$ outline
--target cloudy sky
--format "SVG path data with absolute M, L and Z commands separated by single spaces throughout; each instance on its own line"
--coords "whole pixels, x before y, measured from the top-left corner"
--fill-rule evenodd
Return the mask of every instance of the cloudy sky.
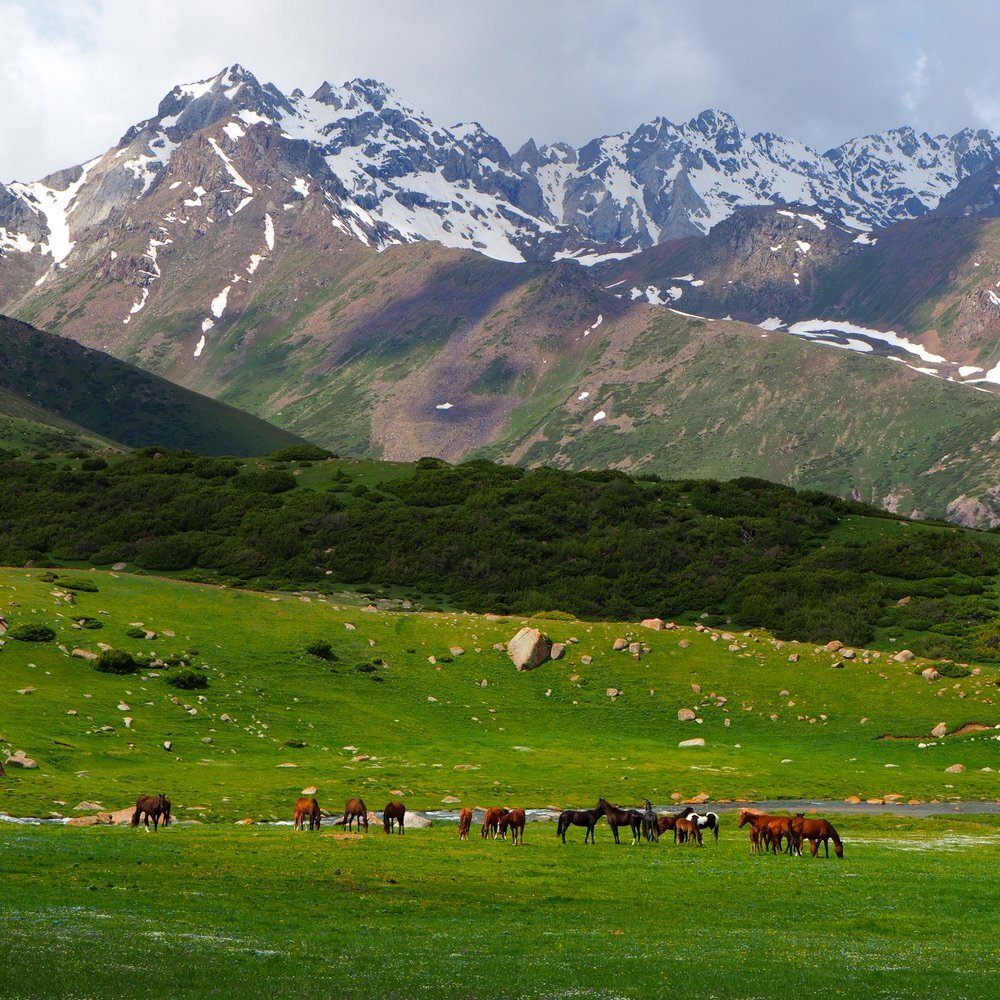
M 769 129 L 824 150 L 856 136 L 908 123 L 933 134 L 980 126 L 1000 131 L 1000 63 L 994 48 L 1000 33 L 1000 6 L 979 0 L 710 0 L 388 0 L 20 0 L 0 0 L 0 181 L 31 180 L 104 151 L 133 123 L 153 114 L 159 101 L 175 84 L 206 78 L 235 61 L 287 92 L 360 76 L 379 78 L 441 125 L 477 119 L 513 150 L 527 138 L 581 144 L 595 136 L 624 131 L 658 115 L 682 122 L 708 107 L 728 110 L 749 133 Z

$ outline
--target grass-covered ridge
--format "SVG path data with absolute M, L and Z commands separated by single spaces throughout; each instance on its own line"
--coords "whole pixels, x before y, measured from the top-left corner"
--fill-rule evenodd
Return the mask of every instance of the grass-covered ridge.
M 893 640 L 935 657 L 990 659 L 1000 657 L 1000 620 L 994 580 L 1000 567 L 1000 538 L 949 526 L 903 522 L 849 501 L 747 478 L 730 482 L 634 480 L 618 472 L 566 473 L 544 468 L 531 471 L 476 461 L 453 467 L 429 458 L 411 466 L 333 460 L 318 449 L 292 449 L 263 460 L 240 460 L 147 450 L 103 460 L 0 458 L 0 564 L 126 565 L 130 569 L 254 587 L 334 591 L 345 588 L 410 598 L 422 606 L 520 614 L 555 608 L 586 619 L 627 620 L 656 615 L 712 624 L 768 628 L 781 638 L 873 644 L 889 649 Z
M 713 798 L 900 796 L 905 800 L 987 799 L 995 796 L 996 741 L 986 730 L 959 732 L 965 724 L 997 725 L 997 667 L 930 684 L 918 675 L 924 661 L 897 662 L 887 653 L 857 649 L 853 660 L 811 644 L 779 642 L 766 635 L 685 626 L 659 632 L 627 623 L 597 623 L 546 617 L 531 622 L 568 647 L 564 658 L 520 674 L 496 645 L 508 641 L 528 619 L 453 613 L 385 612 L 319 596 L 249 592 L 125 574 L 87 573 L 82 581 L 66 574 L 20 569 L 0 572 L 0 604 L 10 629 L 0 650 L 0 735 L 8 752 L 23 750 L 40 764 L 35 771 L 10 771 L 0 790 L 0 810 L 17 815 L 71 814 L 81 800 L 121 809 L 141 791 L 167 791 L 180 817 L 283 819 L 301 788 L 316 785 L 321 805 L 336 811 L 350 794 L 362 794 L 374 810 L 395 794 L 413 808 L 439 808 L 449 795 L 468 805 L 515 799 L 525 806 L 593 804 L 599 794 L 628 801 L 708 794 Z M 102 644 L 132 653 L 143 664 L 135 674 L 104 673 L 72 651 L 99 653 Z M 12 637 L 25 624 L 52 630 L 54 639 L 26 642 Z M 647 645 L 639 660 L 611 649 L 618 636 Z M 185 691 L 169 683 L 187 669 L 203 678 L 206 686 Z M 702 722 L 679 720 L 679 709 L 690 708 Z M 704 748 L 679 747 L 692 736 L 705 739 Z M 967 768 L 958 775 L 944 769 L 958 762 Z M 931 737 L 940 722 L 951 736 Z

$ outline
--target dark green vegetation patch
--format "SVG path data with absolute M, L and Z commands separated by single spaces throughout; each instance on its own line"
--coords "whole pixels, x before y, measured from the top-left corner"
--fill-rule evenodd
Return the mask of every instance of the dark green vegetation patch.
M 194 454 L 147 449 L 110 461 L 107 470 L 84 471 L 69 461 L 8 458 L 0 461 L 0 562 L 19 566 L 30 561 L 105 566 L 121 561 L 142 570 L 253 587 L 332 591 L 343 588 L 422 595 L 421 603 L 500 613 L 531 614 L 540 608 L 589 620 L 631 620 L 654 616 L 768 628 L 780 637 L 861 644 L 896 638 L 925 656 L 1000 660 L 1000 621 L 993 587 L 1000 564 L 1000 539 L 949 526 L 904 522 L 857 503 L 748 478 L 728 482 L 636 480 L 614 471 L 567 473 L 545 468 L 529 471 L 476 460 L 454 467 L 430 458 L 404 469 L 320 457 L 315 449 L 280 451 L 269 462 L 208 459 Z M 92 582 L 59 578 L 56 585 L 78 589 Z

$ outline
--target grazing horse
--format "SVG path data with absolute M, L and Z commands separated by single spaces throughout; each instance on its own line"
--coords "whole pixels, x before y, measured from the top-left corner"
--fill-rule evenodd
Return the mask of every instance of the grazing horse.
M 709 829 L 714 835 L 715 841 L 718 841 L 719 820 L 717 814 L 713 812 L 708 812 L 703 815 L 697 813 L 689 806 L 684 809 L 680 815 L 681 818 L 687 818 L 695 821 L 700 829 Z
M 507 829 L 511 829 L 511 839 L 512 845 L 523 844 L 523 832 L 526 819 L 526 815 L 524 810 L 520 808 L 516 808 L 511 810 L 502 817 L 499 822 L 499 829 L 501 837 L 504 837 Z
M 691 818 L 682 817 L 678 817 L 675 826 L 675 835 L 680 843 L 688 843 L 693 846 L 703 846 L 701 830 L 695 820 Z
M 652 806 L 651 802 L 647 799 L 644 804 L 643 819 L 643 833 L 647 842 L 658 841 L 659 835 L 658 819 Z
M 299 797 L 295 805 L 293 826 L 295 830 L 304 829 L 307 821 L 309 830 L 319 829 L 321 825 L 321 814 L 318 802 L 315 797 Z
M 467 807 L 463 807 L 460 813 L 459 821 L 458 834 L 460 840 L 468 840 L 469 832 L 473 816 L 473 810 Z
M 674 832 L 674 838 L 676 842 L 676 822 L 679 816 L 671 814 L 669 815 L 666 814 L 657 816 L 657 823 L 658 833 L 661 835 L 669 830 Z
M 798 840 L 800 854 L 802 839 L 809 839 L 810 845 L 811 857 L 817 857 L 820 842 L 824 844 L 825 856 L 829 858 L 829 840 L 833 840 L 835 847 L 835 854 L 837 858 L 843 859 L 843 844 L 835 828 L 826 819 L 805 819 L 804 814 L 799 813 L 791 819 L 791 826 Z
M 346 801 L 343 818 L 340 825 L 348 825 L 349 832 L 352 828 L 352 824 L 356 818 L 358 824 L 358 832 L 360 832 L 363 823 L 366 834 L 368 830 L 368 812 L 365 803 L 360 798 L 352 798 Z
M 398 832 L 400 835 L 404 834 L 404 817 L 406 809 L 404 803 L 397 801 L 390 801 L 383 810 L 383 826 L 386 834 L 392 834 L 395 823 L 398 823 Z
M 495 840 L 498 835 L 501 818 L 509 813 L 509 809 L 498 807 L 491 807 L 486 810 L 481 832 L 482 839 L 487 839 L 491 837 Z
M 604 813 L 603 809 L 599 804 L 596 808 L 585 810 L 565 810 L 560 813 L 557 825 L 557 836 L 562 836 L 562 843 L 566 843 L 566 831 L 572 825 L 588 827 L 585 836 L 585 844 L 589 838 L 591 843 L 594 843 L 594 830 L 597 822 Z
M 618 826 L 628 826 L 632 834 L 631 845 L 637 844 L 639 837 L 639 833 L 642 822 L 643 813 L 634 809 L 622 809 L 609 803 L 602 797 L 598 804 L 607 819 L 612 830 L 615 842 L 620 843 L 618 831 Z
M 141 818 L 148 832 L 150 817 L 154 821 L 154 833 L 157 829 L 160 819 L 164 813 L 165 807 L 169 811 L 169 801 L 161 792 L 158 796 L 149 795 L 141 796 L 137 799 L 134 813 L 131 822 L 131 827 L 138 827 Z
M 798 839 L 792 827 L 792 818 L 773 816 L 741 809 L 740 813 L 739 828 L 749 823 L 751 827 L 750 838 L 751 854 L 771 849 L 776 855 L 781 847 L 781 839 L 787 839 L 787 853 L 791 853 L 798 847 Z

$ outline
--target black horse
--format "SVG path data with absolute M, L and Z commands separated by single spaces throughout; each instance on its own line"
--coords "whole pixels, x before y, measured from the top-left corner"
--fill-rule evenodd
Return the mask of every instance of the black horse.
M 611 828 L 616 843 L 620 843 L 618 831 L 618 826 L 627 826 L 631 829 L 632 837 L 632 845 L 638 842 L 643 819 L 643 813 L 635 809 L 622 809 L 609 803 L 601 797 L 598 806 L 606 817 Z
M 588 827 L 585 836 L 585 844 L 588 839 L 594 844 L 594 827 L 603 814 L 603 810 L 600 805 L 592 809 L 586 810 L 565 810 L 560 813 L 557 826 L 557 836 L 562 836 L 562 842 L 566 843 L 566 831 L 572 825 Z

